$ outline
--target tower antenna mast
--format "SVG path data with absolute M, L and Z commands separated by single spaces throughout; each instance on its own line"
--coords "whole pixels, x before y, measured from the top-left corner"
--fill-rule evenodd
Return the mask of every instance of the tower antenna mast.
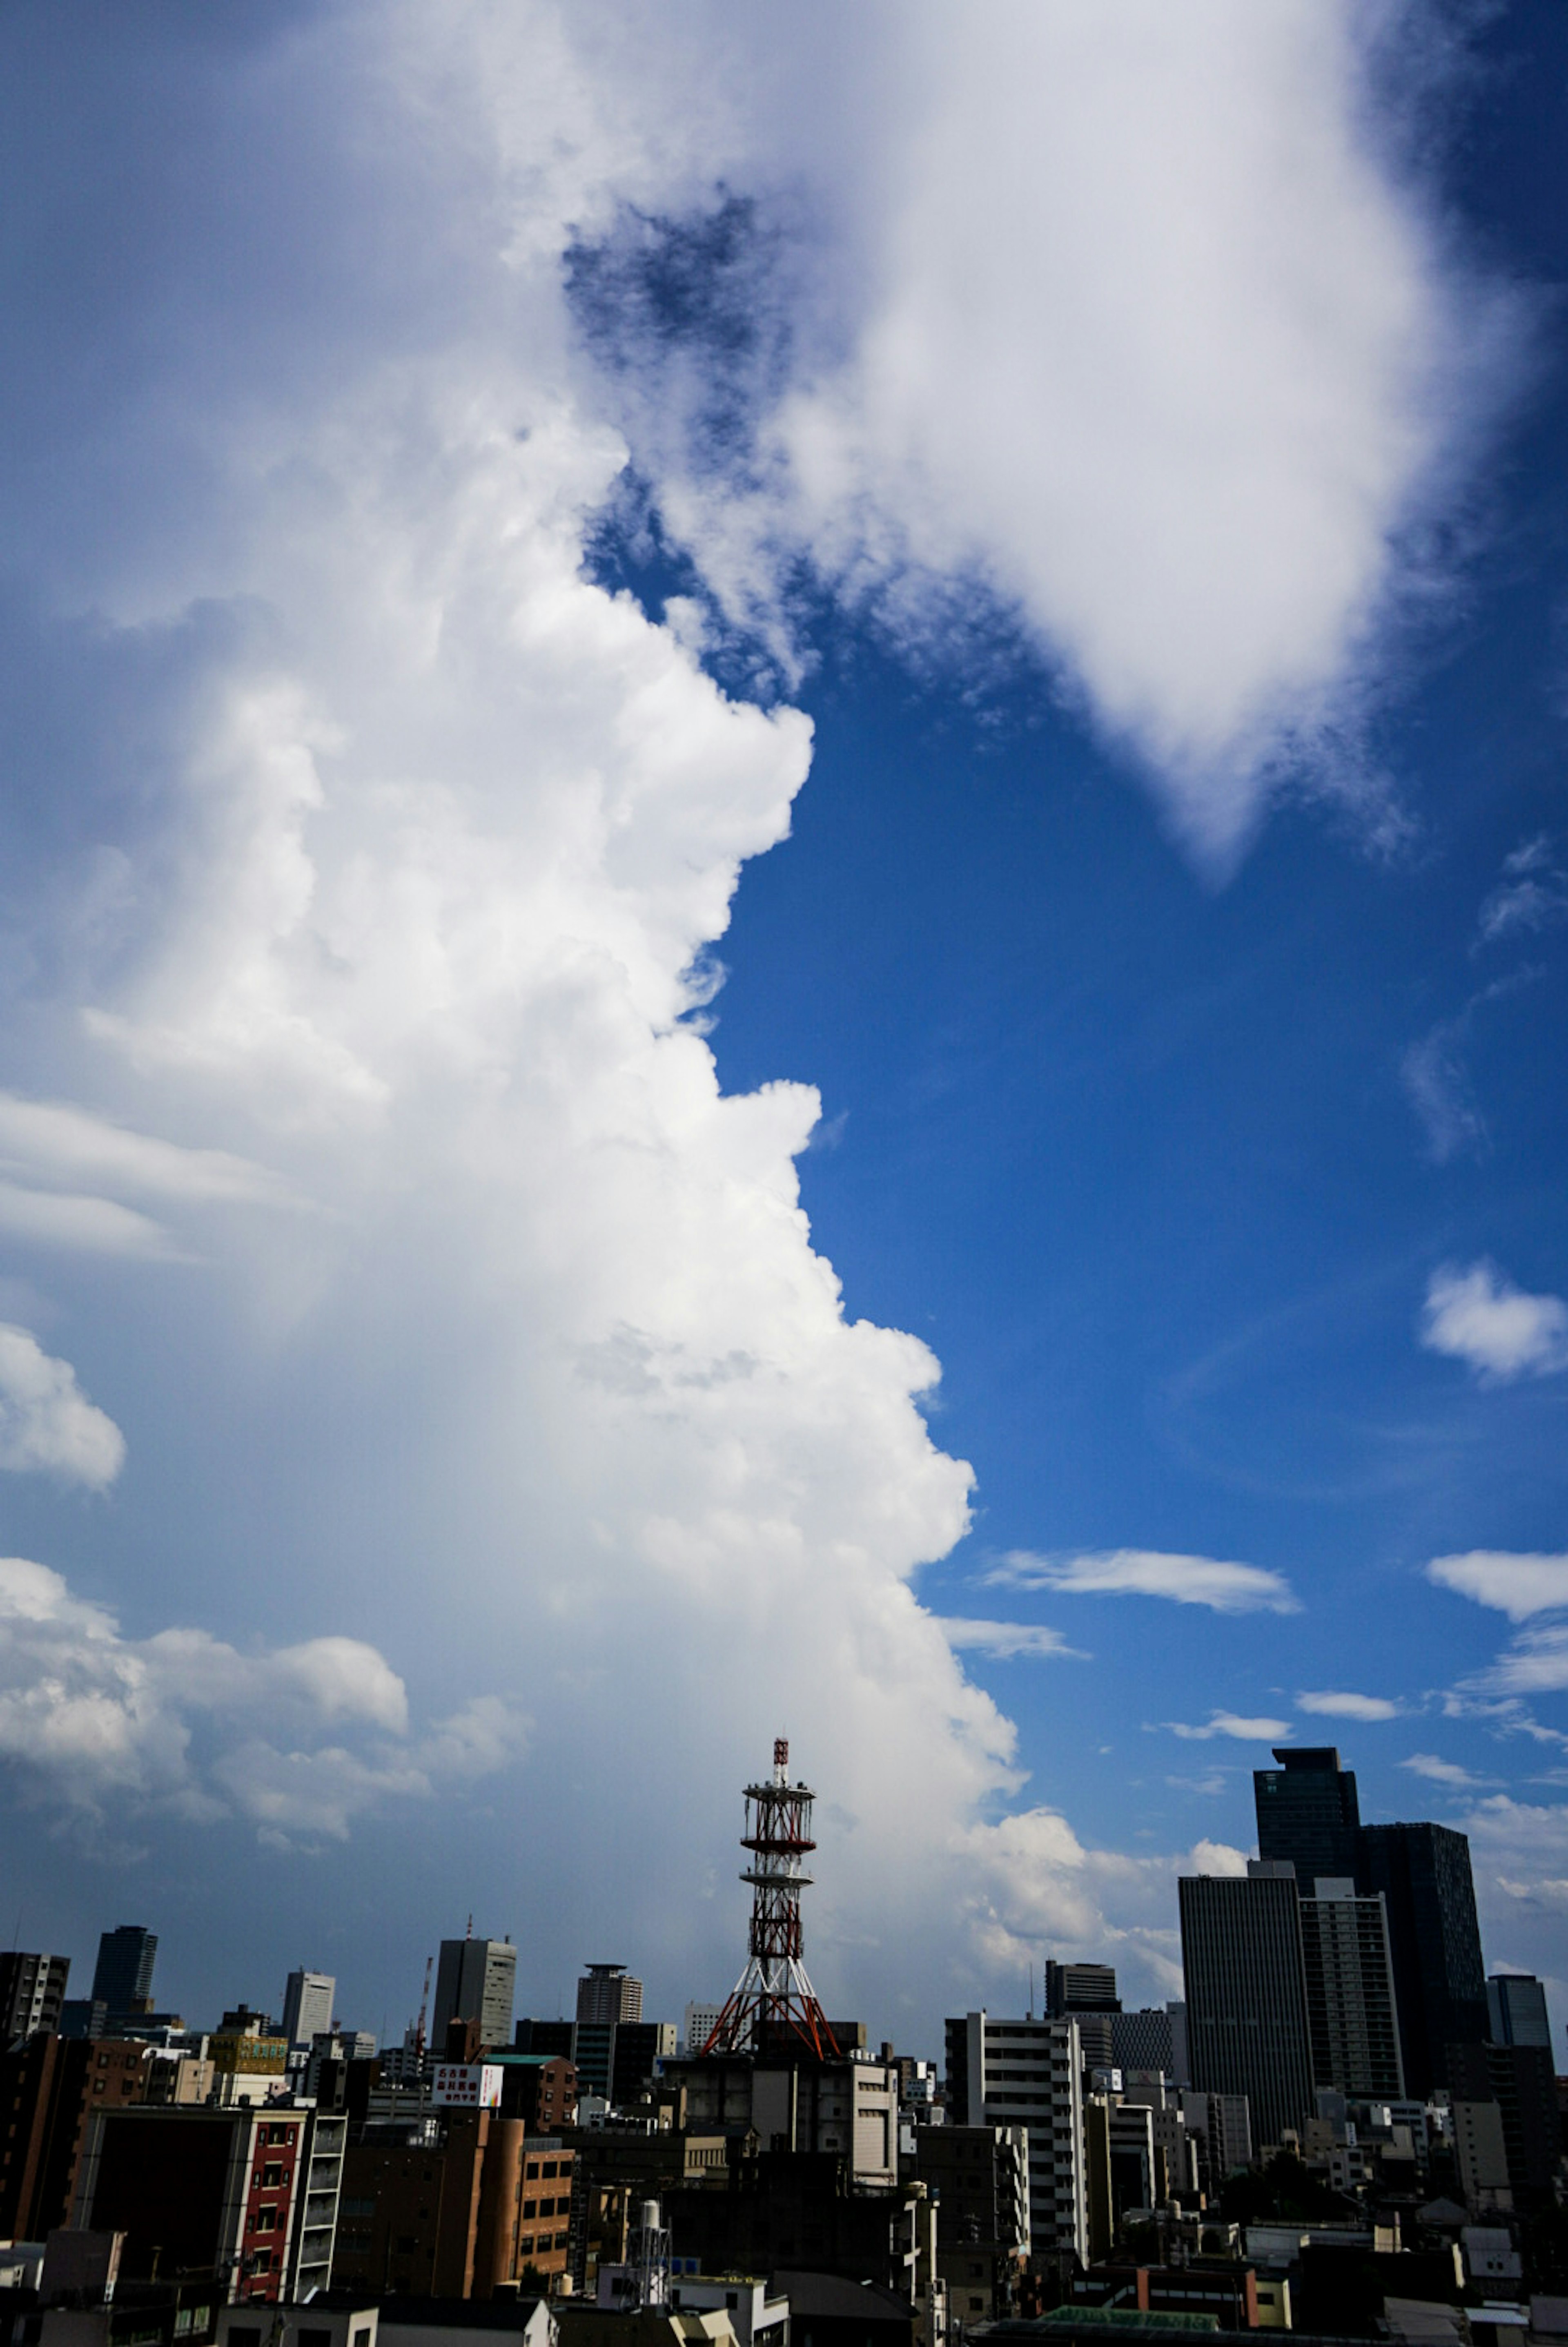
M 779 1737 L 774 1743 L 771 1779 L 745 1788 L 746 1828 L 741 1842 L 752 1861 L 739 1878 L 754 1888 L 747 1966 L 702 2048 L 702 2054 L 772 2051 L 789 2035 L 820 2060 L 840 2053 L 804 1969 L 799 1893 L 812 1880 L 803 1870 L 803 1859 L 817 1846 L 809 1835 L 814 1792 L 803 1783 L 788 1783 L 789 1742 Z

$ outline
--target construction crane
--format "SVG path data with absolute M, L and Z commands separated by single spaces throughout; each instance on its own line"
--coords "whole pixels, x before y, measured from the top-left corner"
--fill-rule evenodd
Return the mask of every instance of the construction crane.
M 415 2040 L 416 2051 L 422 2064 L 425 2051 L 426 2034 L 426 2022 L 433 1960 L 433 1956 L 427 1956 L 420 2009 L 415 2028 Z

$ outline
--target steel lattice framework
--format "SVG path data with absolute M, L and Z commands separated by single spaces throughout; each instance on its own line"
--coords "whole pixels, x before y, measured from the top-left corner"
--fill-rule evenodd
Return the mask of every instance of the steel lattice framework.
M 800 1892 L 812 1880 L 803 1870 L 803 1860 L 816 1846 L 809 1835 L 814 1791 L 788 1780 L 789 1743 L 782 1737 L 775 1740 L 771 1780 L 745 1788 L 746 1827 L 741 1844 L 753 1859 L 740 1877 L 754 1889 L 748 1962 L 701 2052 L 761 2054 L 790 2037 L 819 2058 L 838 2055 L 840 2050 L 803 1967 Z

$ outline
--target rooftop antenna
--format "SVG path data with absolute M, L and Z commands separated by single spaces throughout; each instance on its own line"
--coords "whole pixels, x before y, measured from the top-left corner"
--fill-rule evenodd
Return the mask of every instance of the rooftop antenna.
M 747 1965 L 702 2048 L 702 2053 L 764 2052 L 769 2040 L 789 2034 L 820 2060 L 840 2052 L 803 1967 L 800 1892 L 812 1880 L 803 1872 L 802 1860 L 816 1846 L 809 1834 L 814 1792 L 802 1782 L 788 1783 L 789 1741 L 775 1738 L 771 1778 L 745 1788 L 746 1829 L 741 1840 L 752 1860 L 740 1878 L 754 1888 Z
M 1030 1960 L 1029 1968 L 1029 1993 L 1028 2018 L 1032 2021 L 1033 2017 L 1034 1990 L 1033 1961 Z

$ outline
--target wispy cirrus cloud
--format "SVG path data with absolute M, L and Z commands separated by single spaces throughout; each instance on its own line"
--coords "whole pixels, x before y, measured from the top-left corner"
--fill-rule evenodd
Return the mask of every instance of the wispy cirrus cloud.
M 1062 1657 L 1085 1658 L 1081 1650 L 1070 1645 L 1062 1633 L 1045 1625 L 970 1618 L 939 1617 L 939 1626 L 954 1651 L 978 1651 L 996 1659 Z
M 993 1583 L 1081 1595 L 1155 1597 L 1229 1614 L 1259 1612 L 1291 1614 L 1301 1608 L 1286 1577 L 1275 1569 L 1189 1554 L 1120 1549 L 1055 1557 L 1014 1551 L 986 1576 Z
M 1543 833 L 1523 843 L 1504 860 L 1502 878 L 1481 905 L 1478 922 L 1478 944 L 1491 944 L 1522 932 L 1534 932 L 1568 916 L 1568 875 L 1555 859 L 1552 835 Z
M 1295 1699 L 1298 1709 L 1308 1714 L 1344 1718 L 1369 1724 L 1388 1721 L 1400 1716 L 1403 1706 L 1390 1699 L 1349 1691 L 1317 1690 L 1298 1693 Z
M 1439 1020 L 1406 1049 L 1400 1062 L 1400 1079 L 1408 1101 L 1422 1127 L 1428 1158 L 1441 1165 L 1462 1154 L 1483 1158 L 1490 1146 L 1490 1135 L 1471 1074 L 1468 1055 L 1481 1013 L 1535 982 L 1541 974 L 1537 969 L 1522 968 L 1497 979 L 1475 992 L 1453 1016 Z
M 1484 1258 L 1465 1268 L 1448 1263 L 1431 1273 L 1421 1314 L 1420 1342 L 1428 1349 L 1465 1362 L 1484 1383 L 1508 1383 L 1524 1375 L 1545 1376 L 1568 1368 L 1568 1303 L 1553 1294 L 1528 1294 L 1505 1276 L 1495 1264 Z
M 1532 1721 L 1522 1698 L 1568 1689 L 1568 1619 L 1549 1620 L 1539 1617 L 1568 1614 L 1568 1554 L 1477 1551 L 1432 1558 L 1425 1568 L 1426 1577 L 1435 1584 L 1451 1590 L 1524 1626 L 1492 1663 L 1463 1679 L 1451 1692 L 1448 1702 L 1458 1713 L 1474 1704 L 1495 1706 L 1503 1730 L 1527 1732 L 1543 1740 L 1561 1740 L 1556 1732 Z

